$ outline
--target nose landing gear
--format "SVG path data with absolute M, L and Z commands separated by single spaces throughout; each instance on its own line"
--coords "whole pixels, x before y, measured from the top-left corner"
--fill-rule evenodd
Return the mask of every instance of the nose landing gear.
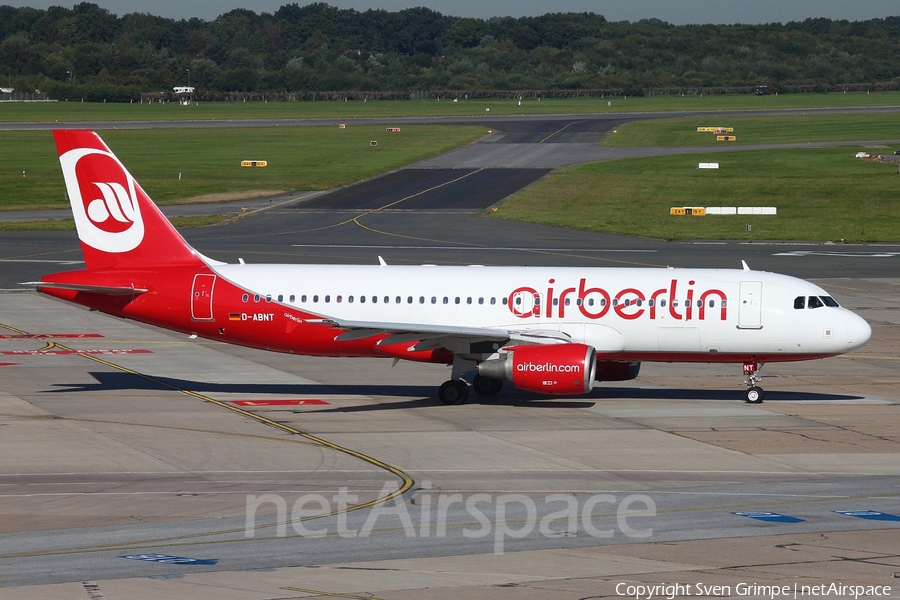
M 743 366 L 743 371 L 747 378 L 745 382 L 747 389 L 745 393 L 745 402 L 757 404 L 763 402 L 765 395 L 764 390 L 757 385 L 762 379 L 758 374 L 764 363 L 759 363 L 755 362 L 745 362 Z

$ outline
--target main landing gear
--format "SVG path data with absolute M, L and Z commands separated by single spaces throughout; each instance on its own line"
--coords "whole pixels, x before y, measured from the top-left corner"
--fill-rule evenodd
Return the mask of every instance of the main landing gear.
M 438 397 L 441 402 L 446 405 L 459 405 L 465 403 L 468 398 L 469 392 L 469 387 L 465 380 L 460 379 L 445 381 L 439 388 Z M 475 375 L 472 385 L 472 389 L 480 396 L 490 396 L 495 395 L 501 391 L 503 386 L 503 381 L 501 380 L 479 375 Z
M 439 400 L 446 405 L 459 405 L 465 403 L 469 394 L 469 384 L 462 378 L 464 373 L 475 371 L 477 365 L 475 361 L 465 359 L 456 354 L 453 362 L 451 378 L 440 386 L 438 394 Z M 486 377 L 476 374 L 473 380 L 472 387 L 479 396 L 488 396 L 497 394 L 503 387 L 503 380 Z
M 476 393 L 481 396 L 492 396 L 498 394 L 502 389 L 504 384 L 502 380 L 476 374 L 473 380 L 472 386 Z
M 457 379 L 444 382 L 439 388 L 438 397 L 441 402 L 446 405 L 459 405 L 465 403 L 468 397 L 468 384 L 463 380 Z
M 765 395 L 764 390 L 757 385 L 762 379 L 758 374 L 764 363 L 749 362 L 745 362 L 743 366 L 743 371 L 747 378 L 745 382 L 747 389 L 745 393 L 745 402 L 757 404 L 763 402 Z

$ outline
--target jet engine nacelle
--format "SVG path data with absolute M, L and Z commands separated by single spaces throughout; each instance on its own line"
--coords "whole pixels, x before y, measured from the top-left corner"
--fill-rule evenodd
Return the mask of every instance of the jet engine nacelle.
M 574 343 L 567 344 L 518 346 L 511 348 L 502 358 L 485 361 L 477 366 L 479 374 L 485 377 L 510 381 L 519 389 L 538 393 L 562 395 L 587 393 L 592 389 L 596 373 L 596 351 L 592 346 Z
M 635 379 L 639 375 L 641 363 L 637 362 L 605 361 L 601 360 L 597 362 L 596 381 L 623 381 Z

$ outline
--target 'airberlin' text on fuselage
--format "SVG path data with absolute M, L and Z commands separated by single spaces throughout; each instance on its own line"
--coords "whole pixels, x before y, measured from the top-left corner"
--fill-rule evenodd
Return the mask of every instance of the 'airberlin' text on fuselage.
M 507 299 L 507 308 L 518 318 L 572 318 L 575 310 L 588 319 L 601 319 L 608 315 L 611 310 L 622 319 L 632 320 L 644 317 L 652 320 L 669 317 L 675 320 L 705 320 L 709 317 L 725 321 L 727 316 L 727 295 L 720 289 L 694 290 L 695 280 L 687 281 L 687 288 L 682 292 L 678 291 L 679 281 L 673 278 L 667 286 L 649 292 L 633 288 L 627 288 L 614 292 L 598 287 L 588 287 L 586 279 L 581 278 L 577 287 L 569 287 L 559 290 L 554 289 L 555 279 L 550 279 L 546 291 L 542 293 L 531 287 L 523 286 L 512 291 Z

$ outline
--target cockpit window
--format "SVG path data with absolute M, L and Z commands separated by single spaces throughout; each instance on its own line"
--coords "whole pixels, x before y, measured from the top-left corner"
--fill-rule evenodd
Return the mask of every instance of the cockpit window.
M 816 296 L 810 296 L 808 299 L 808 308 L 812 309 L 822 307 L 824 306 L 823 302 Z
M 794 303 L 794 309 L 804 309 L 805 307 L 805 302 L 806 298 L 803 296 L 799 296 L 795 298 Z
M 819 297 L 826 306 L 831 307 L 838 307 L 839 305 L 832 297 L 828 296 L 823 296 Z

